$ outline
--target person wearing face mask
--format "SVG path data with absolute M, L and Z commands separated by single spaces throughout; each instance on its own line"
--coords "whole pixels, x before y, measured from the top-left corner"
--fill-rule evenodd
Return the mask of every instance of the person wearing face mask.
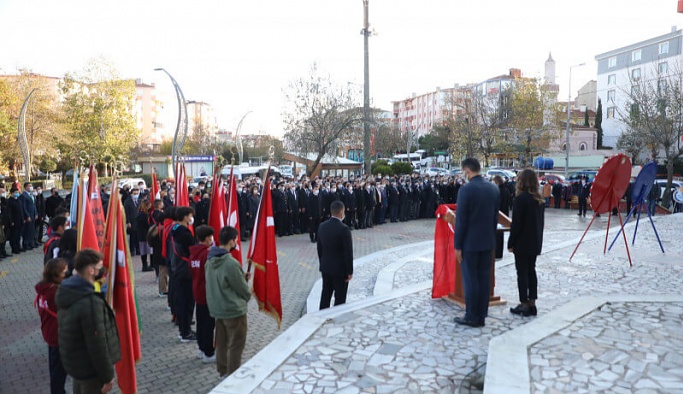
M 112 390 L 115 376 L 114 366 L 121 358 L 118 331 L 113 311 L 107 303 L 104 294 L 95 291 L 94 283 L 104 276 L 103 255 L 91 249 L 82 249 L 74 258 L 76 274 L 62 281 L 54 299 L 57 306 L 58 336 L 59 350 L 63 367 L 67 374 L 73 377 L 73 392 L 78 393 L 107 393 Z
M 353 278 L 353 243 L 350 228 L 343 223 L 345 207 L 341 201 L 332 202 L 331 211 L 332 215 L 331 219 L 321 224 L 318 232 L 317 249 L 323 282 L 319 309 L 325 309 L 330 307 L 331 299 L 333 295 L 335 299 L 334 306 L 345 304 L 349 281 Z
M 33 194 L 34 190 L 33 186 L 29 181 L 24 184 L 24 192 L 20 195 L 19 200 L 22 206 L 22 217 L 23 221 L 22 232 L 22 246 L 24 250 L 30 250 L 36 247 L 37 243 L 35 241 L 35 224 L 38 218 L 38 213 L 35 202 L 35 197 Z
M 35 244 L 42 244 L 43 230 L 44 225 L 45 221 L 46 212 L 45 199 L 43 195 L 43 191 L 42 186 L 38 186 L 35 190 L 35 201 L 36 209 L 38 214 L 37 218 L 35 222 Z
M 343 197 L 342 202 L 344 203 L 346 211 L 345 214 L 345 223 L 349 228 L 353 230 L 356 225 L 355 216 L 356 218 L 356 201 L 355 197 L 353 193 L 353 186 L 351 183 L 347 183 L 343 190 Z
M 578 200 L 579 203 L 578 208 L 579 209 L 578 216 L 586 217 L 587 205 L 587 200 L 590 194 L 590 190 L 591 184 L 586 182 L 586 178 L 583 176 L 577 190 Z
M 22 205 L 21 201 L 19 199 L 21 195 L 16 187 L 12 187 L 10 191 L 11 196 L 7 202 L 9 214 L 9 240 L 13 255 L 20 253 L 25 250 L 21 248 L 21 235 L 23 231 L 24 221 Z
M 124 205 L 125 215 L 126 213 L 127 230 L 129 237 L 130 252 L 131 256 L 139 255 L 139 243 L 138 238 L 137 223 L 136 219 L 138 214 L 140 204 L 139 189 L 134 188 L 131 193 L 129 198 L 125 201 Z
M 284 190 L 284 184 L 280 183 L 277 188 L 272 191 L 274 214 L 275 225 L 277 236 L 280 237 L 287 235 L 288 227 L 288 205 L 287 196 Z
M 237 260 L 229 252 L 236 247 L 238 234 L 236 229 L 227 225 L 219 231 L 219 240 L 220 246 L 214 246 L 209 249 L 208 258 L 205 267 L 206 291 L 206 297 L 209 313 L 215 320 L 216 367 L 220 378 L 227 377 L 241 366 L 241 357 L 246 343 L 248 302 L 252 296 L 248 283 L 251 277 L 251 273 L 245 273 Z
M 171 239 L 171 259 L 172 273 L 174 276 L 174 304 L 181 342 L 186 343 L 196 340 L 196 335 L 191 329 L 191 323 L 194 310 L 194 300 L 192 292 L 192 277 L 190 267 L 190 247 L 197 243 L 196 239 L 190 231 L 188 227 L 194 224 L 194 210 L 190 207 L 177 207 L 175 214 L 176 224 L 172 226 L 170 234 Z
M 365 186 L 361 183 L 356 183 L 353 192 L 355 198 L 356 206 L 356 229 L 365 229 L 365 196 L 363 186 Z
M 320 223 L 322 216 L 322 208 L 321 201 L 319 193 L 319 187 L 316 185 L 314 185 L 311 193 L 309 197 L 308 196 L 306 211 L 308 215 L 309 219 L 309 234 L 311 242 L 317 242 L 317 236 Z
M 9 256 L 6 251 L 6 241 L 8 240 L 9 230 L 9 222 L 10 214 L 9 216 L 7 194 L 4 184 L 0 184 L 0 260 Z
M 58 335 L 57 307 L 55 303 L 55 295 L 60 284 L 65 277 L 67 269 L 67 264 L 65 260 L 61 259 L 49 259 L 45 265 L 41 281 L 35 285 L 36 295 L 34 306 L 38 311 L 41 322 L 41 329 L 44 341 L 48 344 L 50 384 L 50 393 L 66 393 L 64 388 L 67 375 L 62 364 L 59 350 Z
M 288 235 L 300 234 L 299 223 L 299 201 L 295 185 L 292 183 L 287 191 L 288 211 L 289 226 L 288 227 Z
M 63 198 L 59 195 L 57 187 L 50 190 L 51 195 L 45 200 L 45 213 L 47 217 L 51 219 L 55 217 L 55 212 L 58 207 L 63 203 Z
M 255 219 L 257 214 L 260 201 L 259 188 L 255 185 L 250 188 L 249 195 L 246 200 L 247 206 L 246 219 L 247 219 L 244 225 L 249 233 L 253 230 L 254 226 Z
M 110 199 L 111 191 L 111 186 L 107 186 L 105 187 L 104 187 L 100 197 L 101 197 L 102 202 L 102 206 L 105 219 L 106 219 L 108 212 L 108 208 Z

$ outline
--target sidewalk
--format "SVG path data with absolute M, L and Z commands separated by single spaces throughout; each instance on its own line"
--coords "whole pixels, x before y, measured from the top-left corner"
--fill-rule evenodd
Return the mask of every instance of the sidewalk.
M 366 261 L 359 269 L 368 271 L 359 280 L 361 287 L 349 292 L 366 295 L 363 299 L 323 311 L 307 314 L 234 374 L 214 388 L 213 393 L 319 393 L 338 392 L 351 393 L 452 392 L 468 382 L 465 377 L 488 361 L 486 392 L 572 391 L 576 392 L 634 390 L 645 388 L 670 392 L 683 383 L 683 346 L 679 332 L 671 329 L 683 321 L 683 301 L 669 295 L 680 294 L 680 279 L 683 272 L 683 246 L 679 238 L 683 225 L 683 215 L 658 216 L 655 220 L 667 254 L 661 253 L 649 221 L 641 222 L 635 246 L 630 249 L 635 266 L 630 268 L 621 237 L 611 252 L 602 255 L 607 218 L 599 218 L 572 261 L 567 260 L 589 220 L 548 212 L 560 222 L 560 228 L 554 223 L 549 226 L 543 254 L 538 260 L 539 294 L 537 319 L 512 316 L 507 309 L 517 304 L 516 273 L 510 255 L 497 263 L 497 293 L 509 301 L 508 305 L 490 308 L 486 326 L 480 329 L 464 328 L 453 323 L 453 317 L 462 314 L 462 309 L 444 301 L 431 299 L 431 262 L 426 242 L 376 256 L 377 266 L 374 271 Z M 537 345 L 526 344 L 511 354 L 525 359 L 531 373 L 495 379 L 496 363 L 502 346 L 503 356 L 510 354 L 502 340 L 490 341 L 504 334 L 508 342 L 534 330 L 532 326 L 550 327 Z M 627 332 L 644 320 L 658 334 L 647 338 L 630 333 L 636 340 L 627 344 L 604 340 L 615 336 L 615 330 L 607 327 L 610 323 L 594 324 L 595 320 L 618 323 Z M 582 296 L 593 296 L 592 301 L 576 300 L 583 312 L 568 319 L 562 308 Z M 587 347 L 586 336 L 600 343 L 588 356 L 577 352 Z M 627 238 L 631 239 L 634 223 L 627 225 Z M 520 389 L 513 384 L 519 381 L 528 383 Z M 574 364 L 556 362 L 571 357 Z M 309 307 L 317 296 L 313 293 L 309 299 Z M 373 276 L 381 279 L 368 286 Z M 600 360 L 619 360 L 614 365 Z M 610 242 L 617 232 L 610 229 Z M 646 312 L 635 313 L 641 306 Z

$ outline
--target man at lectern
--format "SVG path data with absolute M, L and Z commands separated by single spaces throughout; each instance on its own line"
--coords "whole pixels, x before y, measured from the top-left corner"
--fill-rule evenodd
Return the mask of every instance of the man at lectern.
M 468 183 L 461 187 L 457 199 L 457 210 L 454 241 L 457 263 L 461 264 L 466 307 L 465 316 L 453 319 L 456 323 L 472 327 L 484 327 L 488 309 L 490 282 L 491 256 L 496 243 L 496 230 L 498 222 L 498 210 L 500 203 L 500 192 L 495 185 L 487 181 L 480 175 L 481 167 L 477 159 L 467 158 L 460 165 Z

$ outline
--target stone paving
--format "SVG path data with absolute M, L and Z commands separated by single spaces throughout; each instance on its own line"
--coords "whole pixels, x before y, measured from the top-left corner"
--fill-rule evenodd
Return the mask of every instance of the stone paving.
M 683 303 L 616 303 L 607 305 L 576 321 L 565 329 L 538 342 L 529 349 L 532 386 L 533 392 L 550 392 L 554 391 L 584 393 L 603 391 L 626 394 L 640 391 L 683 392 L 683 336 L 680 331 L 683 318 Z
M 290 392 L 313 393 L 448 392 L 459 391 L 469 373 L 487 361 L 489 340 L 537 319 L 512 316 L 507 309 L 517 303 L 516 274 L 510 256 L 506 257 L 497 266 L 497 294 L 510 301 L 510 305 L 491 307 L 485 328 L 474 329 L 458 326 L 451 320 L 462 313 L 461 309 L 444 301 L 430 299 L 432 265 L 426 261 L 425 250 L 417 250 L 394 275 L 394 288 L 409 287 L 406 283 L 416 283 L 414 291 L 391 298 L 372 297 L 340 308 L 338 313 L 333 313 L 334 308 L 321 312 L 320 326 L 298 346 L 281 352 L 287 352 L 280 365 L 262 379 L 252 390 L 256 393 Z M 680 241 L 680 231 L 683 226 L 683 214 L 656 218 L 656 225 L 667 253 L 662 255 L 651 227 L 641 222 L 635 247 L 630 248 L 635 266 L 630 267 L 621 239 L 608 254 L 602 254 L 607 217 L 599 219 L 571 262 L 568 258 L 588 220 L 549 210 L 546 217 L 549 229 L 543 255 L 539 257 L 537 267 L 539 278 L 539 317 L 581 296 L 619 294 L 680 294 L 680 279 L 683 272 L 683 245 Z M 214 389 L 215 393 L 242 392 L 259 367 L 258 356 Z M 662 330 L 662 334 L 655 338 L 658 346 L 669 347 L 674 355 L 683 353 L 679 331 Z M 675 372 L 680 366 L 677 361 L 668 363 L 674 356 L 658 355 L 659 368 L 677 379 L 664 391 L 677 392 L 673 386 L 683 381 Z M 649 323 L 662 325 L 661 315 L 675 313 L 675 309 L 648 314 Z M 544 385 L 542 372 L 539 391 L 555 392 L 564 390 Z M 661 375 L 648 376 L 649 367 L 641 380 L 658 382 Z M 628 224 L 627 233 L 630 242 L 634 224 Z M 614 317 L 623 312 L 602 308 Z M 671 318 L 679 325 L 683 318 L 680 314 Z M 597 391 L 600 386 L 587 386 L 589 391 Z M 633 350 L 633 359 L 638 361 L 638 351 Z M 562 231 L 556 226 L 566 226 L 570 231 Z M 270 352 L 267 357 L 271 359 L 277 356 Z M 605 345 L 606 352 L 612 349 Z
M 34 284 L 39 281 L 42 271 L 42 250 L 38 249 L 0 261 L 0 394 L 49 393 L 47 347 L 42 338 L 39 318 L 32 305 L 35 297 Z M 170 314 L 166 309 L 166 299 L 158 297 L 153 273 L 141 273 L 139 257 L 133 257 L 136 268 L 136 286 L 142 326 L 142 360 L 137 364 L 139 393 L 207 393 L 220 381 L 214 365 L 202 363 L 195 358 L 197 351 L 196 344 L 179 344 L 176 327 L 170 322 Z M 306 299 L 313 284 L 320 278 L 316 248 L 306 235 L 277 238 L 283 312 L 282 330 L 278 331 L 275 321 L 259 311 L 253 299 L 249 304 L 247 345 L 243 355 L 243 362 L 247 361 L 299 319 L 305 311 Z M 389 224 L 352 232 L 354 239 L 354 256 L 358 258 L 375 252 L 433 238 L 433 220 L 418 220 L 397 224 Z M 67 389 L 71 387 L 68 378 Z

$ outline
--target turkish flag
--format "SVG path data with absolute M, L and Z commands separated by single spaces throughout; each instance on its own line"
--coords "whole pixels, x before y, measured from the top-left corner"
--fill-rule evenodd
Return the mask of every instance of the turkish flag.
M 108 279 L 107 301 L 114 311 L 119 337 L 121 360 L 115 365 L 118 386 L 123 394 L 132 394 L 137 393 L 136 364 L 141 358 L 140 329 L 134 283 L 134 276 L 126 233 L 125 220 L 125 215 L 118 193 L 113 193 L 107 223 L 107 232 L 105 238 L 104 263 L 109 268 Z
M 156 174 L 156 172 L 153 168 L 152 173 L 152 184 L 150 189 L 151 193 L 150 195 L 150 199 L 152 203 L 152 207 L 150 208 L 150 212 L 154 210 L 154 206 L 153 204 L 154 200 L 158 199 L 160 198 L 159 193 L 159 187 Z
M 84 178 L 81 182 L 80 189 L 82 191 L 78 197 L 78 212 L 77 233 L 77 251 L 88 248 L 98 251 L 102 250 L 101 249 L 98 239 L 96 228 L 91 210 L 87 190 L 88 190 L 87 183 Z
M 253 287 L 254 294 L 260 310 L 274 318 L 280 328 L 282 317 L 282 311 L 281 298 L 274 223 L 270 185 L 270 179 L 267 177 L 264 187 L 256 218 L 248 255 L 249 262 L 254 264 Z
M 229 226 L 234 227 L 237 231 L 236 247 L 230 252 L 235 259 L 239 261 L 242 266 L 242 259 L 241 236 L 239 216 L 239 210 L 237 197 L 236 182 L 232 168 L 229 180 L 228 198 L 227 217 L 227 222 Z
M 455 291 L 455 271 L 456 258 L 454 244 L 454 226 L 444 219 L 449 210 L 455 211 L 457 205 L 453 204 L 441 204 L 436 211 L 436 224 L 434 240 L 434 264 L 433 281 L 432 298 L 440 298 L 449 294 Z
M 214 240 L 217 246 L 220 244 L 219 235 L 220 230 L 227 224 L 227 210 L 225 196 L 225 190 L 222 179 L 220 174 L 220 170 L 217 169 L 214 175 L 211 193 L 208 223 L 214 230 Z
M 101 251 L 103 246 L 105 230 L 105 218 L 102 203 L 99 187 L 98 188 L 97 172 L 95 166 L 91 164 L 90 168 L 87 193 L 88 202 L 97 238 L 98 250 Z
M 177 163 L 176 172 L 176 178 L 175 201 L 175 205 L 179 207 L 184 206 L 190 206 L 189 201 L 189 195 L 186 175 L 184 163 Z

